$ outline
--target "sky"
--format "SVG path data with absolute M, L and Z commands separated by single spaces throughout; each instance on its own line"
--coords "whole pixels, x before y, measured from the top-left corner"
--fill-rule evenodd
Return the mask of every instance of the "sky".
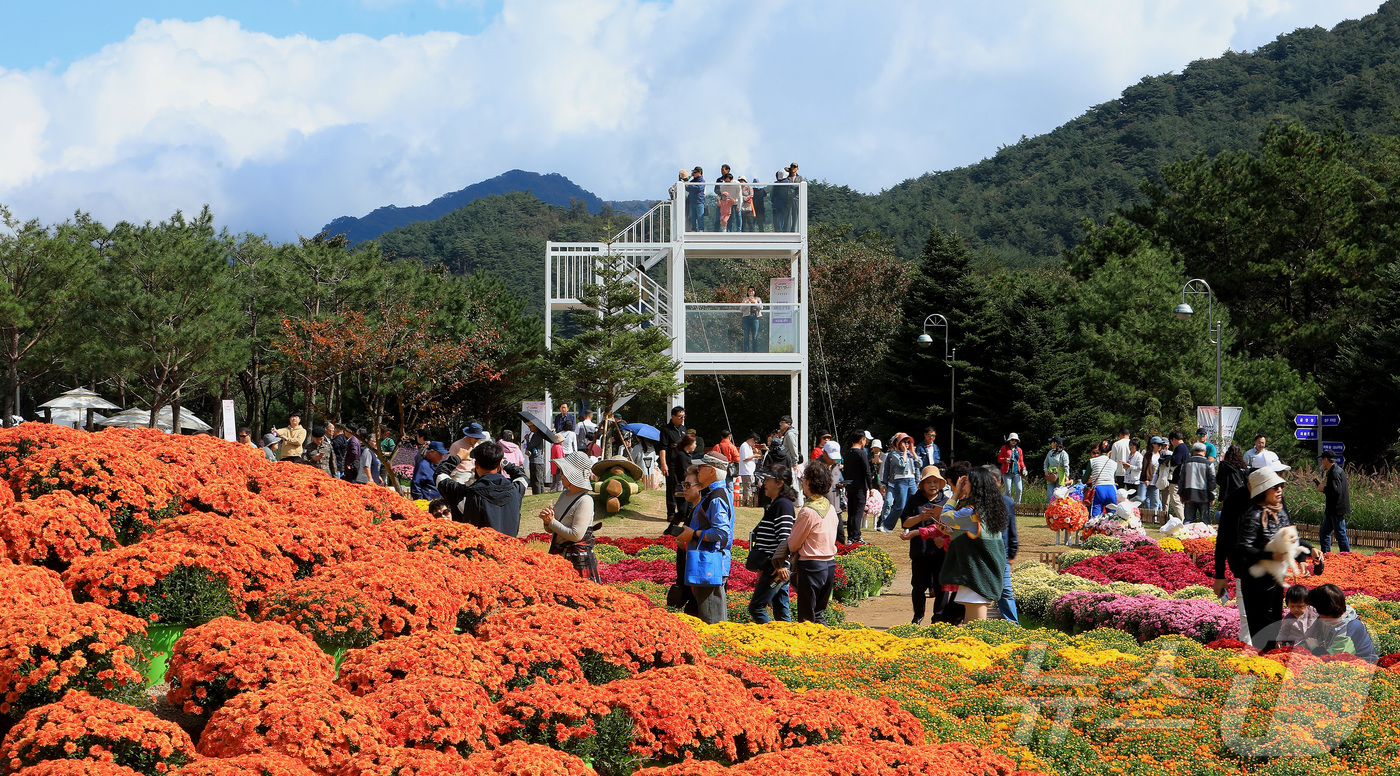
M 335 216 L 364 214 L 383 204 L 414 205 L 512 169 L 560 173 L 605 199 L 661 199 L 680 168 L 725 164 L 766 181 L 787 162 L 799 161 L 805 176 L 875 193 L 919 174 L 974 164 L 1024 136 L 1043 135 L 1144 78 L 1182 69 L 1192 61 L 1255 48 L 1299 27 L 1326 27 L 1375 12 L 1381 0 L 985 0 L 847 0 L 305 0 L 218 2 L 211 0 L 0 0 L 0 202 L 22 220 L 61 221 L 81 209 L 104 223 L 156 221 L 209 204 L 221 226 L 285 240 L 312 235 Z

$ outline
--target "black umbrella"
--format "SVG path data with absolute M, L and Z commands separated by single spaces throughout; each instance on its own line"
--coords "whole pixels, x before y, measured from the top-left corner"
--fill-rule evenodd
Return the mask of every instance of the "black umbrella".
M 522 420 L 532 425 L 551 443 L 558 442 L 549 423 L 541 420 L 529 412 L 521 410 L 518 414 Z

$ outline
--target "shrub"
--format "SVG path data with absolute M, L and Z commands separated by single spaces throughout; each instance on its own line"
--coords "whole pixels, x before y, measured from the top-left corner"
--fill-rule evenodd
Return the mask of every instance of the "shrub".
M 611 697 L 610 688 L 585 685 L 547 685 L 540 683 L 505 694 L 498 706 L 509 722 L 503 736 L 508 739 L 543 745 L 586 759 L 604 776 L 631 773 L 639 758 L 630 751 L 635 729 L 632 720 L 609 702 Z
M 178 504 L 177 485 L 164 464 L 148 454 L 99 435 L 84 435 L 80 443 L 38 450 L 23 460 L 13 474 L 17 492 L 35 497 L 61 490 L 70 491 L 89 500 L 107 517 L 118 543 L 128 544 L 153 529 L 157 522 L 173 515 Z
M 427 630 L 452 631 L 457 625 L 461 597 L 453 594 L 465 589 L 465 583 L 455 571 L 442 564 L 429 565 L 431 553 L 382 553 L 373 560 L 341 563 L 323 568 L 313 579 L 322 582 L 336 583 L 353 588 L 372 601 L 376 610 L 379 633 L 383 637 L 393 637 Z
M 173 645 L 167 677 L 171 687 L 167 694 L 168 703 L 191 714 L 202 715 L 214 711 L 239 693 L 263 688 L 275 682 L 297 679 L 321 679 L 328 682 L 334 678 L 332 659 L 308 638 L 288 626 L 276 623 L 248 623 L 222 617 L 186 631 Z
M 16 719 L 35 708 L 59 701 L 71 690 L 81 690 L 95 696 L 133 702 L 141 697 L 144 680 L 142 669 L 149 660 L 142 621 L 96 605 L 69 603 L 50 606 L 33 606 L 14 609 L 0 617 L 0 686 L 5 692 L 0 713 Z
M 746 759 L 779 748 L 778 731 L 773 712 L 753 699 L 740 681 L 724 672 L 705 666 L 676 666 L 657 669 L 607 685 L 611 695 L 610 703 L 623 710 L 635 725 L 632 753 L 646 760 L 673 762 L 689 758 L 732 762 Z
M 581 610 L 547 604 L 497 612 L 486 619 L 478 629 L 479 635 L 487 641 L 513 633 L 529 632 L 562 644 L 575 655 L 590 682 L 600 684 L 659 667 L 698 662 L 704 655 L 704 650 L 695 632 L 679 620 L 659 609 L 638 603 L 615 609 Z
M 178 625 L 198 625 L 221 616 L 242 615 L 242 576 L 226 553 L 208 546 L 162 540 L 150 540 L 133 546 L 120 548 L 77 559 L 62 576 L 77 600 L 94 602 L 154 623 Z
M 19 562 L 43 565 L 59 570 L 65 569 L 74 558 L 116 546 L 116 533 L 105 513 L 86 498 L 61 490 L 41 495 L 33 499 L 16 502 L 0 512 L 0 537 L 9 555 Z
M 140 772 L 115 763 L 92 760 L 68 760 L 46 760 L 13 772 L 15 776 L 140 776 Z
M 635 554 L 635 558 L 651 560 L 669 560 L 674 561 L 676 554 L 675 548 L 662 545 L 649 545 L 639 549 Z
M 34 566 L 10 564 L 0 560 L 0 612 L 13 611 L 17 608 L 71 604 L 73 599 L 59 575 L 52 570 Z
M 546 747 L 522 742 L 512 742 L 499 749 L 475 754 L 466 759 L 468 766 L 476 769 L 475 773 L 491 775 L 516 776 L 597 776 L 596 772 L 581 759 L 573 755 Z
M 333 650 L 364 647 L 374 642 L 381 634 L 379 619 L 369 598 L 357 590 L 343 583 L 318 579 L 309 579 L 292 583 L 273 592 L 264 600 L 259 613 L 259 620 L 289 625 L 312 639 L 324 649 Z
M 498 746 L 506 721 L 480 685 L 464 679 L 437 677 L 416 677 L 390 683 L 365 696 L 364 700 L 378 709 L 391 745 L 448 751 L 465 756 L 477 751 Z
M 359 755 L 340 769 L 338 776 L 479 776 L 482 772 L 462 757 L 433 750 L 394 748 L 386 748 Z
M 1081 548 L 1085 550 L 1091 550 L 1103 553 L 1109 553 L 1121 551 L 1123 548 L 1123 541 L 1120 539 L 1102 534 L 1098 534 L 1088 538 L 1082 542 Z
M 809 690 L 786 699 L 773 702 L 782 728 L 782 742 L 784 747 L 838 741 L 850 744 L 866 741 L 891 741 L 904 744 L 923 743 L 924 731 L 917 719 L 889 698 L 873 699 L 857 696 L 841 690 Z
M 1056 559 L 1057 565 L 1059 569 L 1063 570 L 1085 559 L 1105 554 L 1104 552 L 1091 549 L 1070 549 L 1060 553 Z
M 195 756 L 194 746 L 188 735 L 176 725 L 125 704 L 94 697 L 82 692 L 70 691 L 61 701 L 31 710 L 6 735 L 0 759 L 13 771 L 47 760 L 105 760 L 151 776 L 182 766 Z
M 878 584 L 882 587 L 888 585 L 893 581 L 896 571 L 895 563 L 889 554 L 884 550 L 873 545 L 862 545 L 848 553 L 846 557 L 858 556 L 866 559 L 877 573 Z
M 845 586 L 838 586 L 835 597 L 844 604 L 866 598 L 879 583 L 880 573 L 871 562 L 868 556 L 853 552 L 844 556 L 838 556 L 836 560 L 837 565 L 844 573 L 846 581 Z
M 179 771 L 177 776 L 313 776 L 313 772 L 294 759 L 281 755 L 269 753 L 259 753 L 226 758 L 212 758 L 200 757 Z
M 596 544 L 594 548 L 595 555 L 599 564 L 612 564 L 623 560 L 629 557 L 622 550 L 612 545 L 600 544 Z
M 327 682 L 311 681 L 290 681 L 238 695 L 212 714 L 200 740 L 200 753 L 214 758 L 266 752 L 279 753 L 300 761 L 314 772 L 328 776 L 334 774 L 358 753 L 388 745 L 377 708 Z
M 540 678 L 553 682 L 584 681 L 583 672 L 576 659 L 562 644 L 535 634 L 523 633 L 504 634 L 498 639 L 484 640 L 465 634 L 423 632 L 377 643 L 366 648 L 347 652 L 336 684 L 357 695 L 364 695 L 390 682 L 412 677 L 434 676 L 465 679 L 479 684 L 495 699 L 509 690 L 526 686 Z

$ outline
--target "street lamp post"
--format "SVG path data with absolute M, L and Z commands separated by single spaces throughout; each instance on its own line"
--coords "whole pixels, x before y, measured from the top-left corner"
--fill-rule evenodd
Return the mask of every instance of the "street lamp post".
M 1215 395 L 1217 412 L 1221 413 L 1221 367 L 1223 322 L 1213 318 L 1213 291 L 1205 279 L 1191 279 L 1182 288 L 1182 302 L 1175 308 L 1174 312 L 1178 320 L 1187 321 L 1195 312 L 1186 300 L 1187 294 L 1207 296 L 1208 301 L 1208 340 L 1216 346 L 1216 388 Z
M 946 318 L 940 314 L 931 314 L 923 321 L 923 331 L 916 340 L 916 344 L 923 349 L 932 346 L 933 340 L 928 333 L 930 326 L 937 328 L 945 328 L 945 347 L 944 362 L 950 369 L 950 418 L 949 453 L 946 460 L 950 461 L 954 460 L 955 438 L 955 422 L 956 414 L 955 407 L 956 385 L 955 367 L 956 347 L 949 351 L 950 326 Z

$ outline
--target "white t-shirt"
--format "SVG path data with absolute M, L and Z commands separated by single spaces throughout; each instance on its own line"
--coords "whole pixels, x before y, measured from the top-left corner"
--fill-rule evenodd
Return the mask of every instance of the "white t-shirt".
M 754 461 L 750 460 L 755 454 L 755 450 L 749 442 L 745 441 L 740 446 L 740 461 L 738 465 L 738 474 L 741 476 L 752 476 L 755 472 L 756 465 Z
M 1122 438 L 1113 443 L 1108 457 L 1112 460 L 1120 464 L 1126 464 L 1129 460 L 1129 440 L 1126 438 Z
M 578 450 L 576 432 L 568 431 L 564 431 L 557 435 L 565 456 Z

